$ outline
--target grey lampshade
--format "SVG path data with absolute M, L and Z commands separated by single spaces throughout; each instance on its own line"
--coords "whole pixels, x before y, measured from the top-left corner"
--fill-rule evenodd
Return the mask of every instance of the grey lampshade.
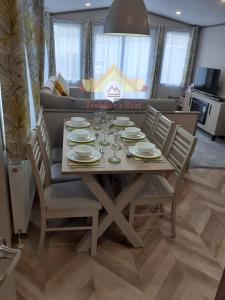
M 114 0 L 109 10 L 104 26 L 104 34 L 131 35 L 139 35 L 148 36 L 150 33 L 150 22 L 148 13 L 145 5 L 143 0 Z

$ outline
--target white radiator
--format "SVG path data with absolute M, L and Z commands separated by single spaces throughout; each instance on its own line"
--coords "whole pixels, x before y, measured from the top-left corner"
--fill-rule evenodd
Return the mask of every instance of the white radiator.
M 30 218 L 35 192 L 36 189 L 34 180 L 30 163 L 27 159 L 22 161 L 11 161 L 8 166 L 9 180 L 11 199 L 12 213 L 13 219 L 14 233 L 26 233 L 28 226 Z

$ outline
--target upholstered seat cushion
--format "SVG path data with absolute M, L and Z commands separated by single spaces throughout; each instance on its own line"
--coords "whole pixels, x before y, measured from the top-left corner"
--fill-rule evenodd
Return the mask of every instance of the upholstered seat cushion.
M 60 183 L 62 182 L 77 181 L 82 179 L 77 175 L 62 175 L 61 171 L 62 167 L 62 164 L 60 163 L 56 163 L 51 166 L 51 179 L 52 183 Z
M 62 161 L 62 148 L 53 148 L 51 154 L 52 159 L 52 163 L 57 163 Z
M 88 189 L 84 183 L 80 181 L 75 182 L 69 182 L 65 183 L 53 184 L 48 188 L 45 191 L 47 211 L 60 211 L 65 210 L 63 211 L 78 210 L 92 210 L 94 209 L 99 210 L 102 206 L 96 199 L 92 192 Z
M 148 203 L 155 202 L 158 198 L 158 203 L 161 203 L 169 201 L 173 198 L 174 194 L 174 190 L 172 186 L 170 184 L 167 179 L 161 176 L 155 176 L 149 176 L 149 178 L 145 185 L 137 195 L 135 198 L 135 203 L 137 203 L 142 204 L 140 203 L 146 204 L 146 200 Z

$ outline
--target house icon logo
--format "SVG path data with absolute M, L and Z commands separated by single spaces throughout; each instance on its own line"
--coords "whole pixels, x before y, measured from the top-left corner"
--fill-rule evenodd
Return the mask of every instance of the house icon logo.
M 123 96 L 123 89 L 121 85 L 118 82 L 114 81 L 115 82 L 111 82 L 107 85 L 106 85 L 104 93 L 107 100 L 115 101 L 121 99 Z
M 125 75 L 114 65 L 108 69 L 106 73 L 98 79 L 88 79 L 82 81 L 83 85 L 83 89 L 87 92 L 98 93 L 103 93 L 107 100 L 115 101 L 123 98 L 124 93 L 130 93 L 145 92 L 149 88 L 145 84 L 143 80 L 139 79 L 130 79 Z

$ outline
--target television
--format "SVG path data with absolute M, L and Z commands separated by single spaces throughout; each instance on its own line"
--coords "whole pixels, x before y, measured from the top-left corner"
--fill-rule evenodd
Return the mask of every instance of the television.
M 217 95 L 218 87 L 219 80 L 221 71 L 220 69 L 216 69 L 203 67 L 199 67 L 197 71 L 197 72 L 194 84 L 194 88 L 201 91 L 214 95 Z

